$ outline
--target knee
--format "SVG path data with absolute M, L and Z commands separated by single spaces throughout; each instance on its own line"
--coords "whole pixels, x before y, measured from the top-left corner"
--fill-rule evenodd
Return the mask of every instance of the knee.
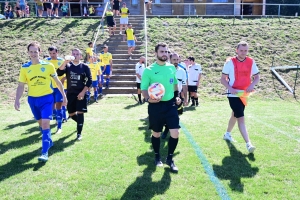
M 50 129 L 50 120 L 41 120 L 41 126 L 43 130 L 48 129 Z
M 159 138 L 160 137 L 160 133 L 158 132 L 153 132 L 152 134 L 155 138 Z
M 170 129 L 170 135 L 171 137 L 177 139 L 175 138 L 179 138 L 179 129 Z

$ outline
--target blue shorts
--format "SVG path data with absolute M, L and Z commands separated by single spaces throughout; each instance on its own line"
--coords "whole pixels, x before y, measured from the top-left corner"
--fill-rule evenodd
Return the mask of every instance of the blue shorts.
M 19 4 L 20 8 L 21 11 L 25 10 L 25 5 L 23 4 Z
M 54 101 L 53 94 L 48 94 L 50 95 L 47 95 L 39 97 L 34 97 L 28 96 L 28 102 L 35 119 L 38 120 L 43 119 L 47 119 L 52 120 L 52 116 L 53 108 Z
M 92 81 L 92 87 L 95 87 L 93 88 L 98 87 L 98 81 Z
M 135 41 L 133 40 L 127 40 L 127 43 L 128 47 L 135 47 Z
M 106 67 L 105 72 L 104 70 L 102 74 L 106 75 L 110 75 L 110 65 L 106 65 Z
M 61 102 L 63 102 L 63 97 L 61 93 L 58 88 L 53 88 L 54 103 Z

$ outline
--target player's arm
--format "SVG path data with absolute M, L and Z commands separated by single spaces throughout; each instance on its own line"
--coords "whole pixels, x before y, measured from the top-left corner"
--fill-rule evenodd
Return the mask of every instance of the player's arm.
M 232 94 L 236 94 L 237 92 L 237 90 L 233 89 L 229 84 L 229 77 L 230 67 L 232 67 L 231 64 L 232 66 L 232 61 L 229 60 L 228 59 L 224 65 L 222 72 L 221 80 L 221 84 L 225 86 L 229 91 Z
M 86 92 L 89 88 L 90 86 L 91 88 L 92 82 L 92 77 L 91 72 L 89 67 L 86 67 L 85 71 L 87 80 L 85 86 L 78 96 L 79 97 L 84 97 L 84 96 Z
M 184 72 L 182 82 L 182 92 L 184 100 L 184 105 L 186 106 L 188 104 L 187 93 L 188 89 L 187 84 L 186 74 Z
M 197 88 L 198 88 L 200 84 L 201 74 L 202 73 L 199 73 L 197 83 Z
M 57 69 L 57 72 L 58 76 L 61 76 L 65 74 L 65 70 L 67 65 L 70 61 L 68 60 L 64 60 L 64 61 L 61 66 Z
M 137 42 L 137 39 L 133 30 L 133 34 L 135 42 Z
M 254 78 L 252 82 L 248 88 L 247 87 L 246 92 L 253 92 L 255 85 L 258 84 L 259 80 L 260 80 L 260 76 L 259 73 L 252 76 L 254 77 Z
M 16 95 L 15 102 L 14 106 L 17 111 L 20 111 L 20 101 L 19 101 L 22 96 L 24 91 L 25 83 L 21 82 L 19 82 L 16 92 Z
M 174 99 L 177 105 L 179 105 L 181 103 L 181 99 L 179 97 L 178 84 L 174 84 Z
M 113 67 L 112 56 L 109 61 L 111 70 L 112 72 Z

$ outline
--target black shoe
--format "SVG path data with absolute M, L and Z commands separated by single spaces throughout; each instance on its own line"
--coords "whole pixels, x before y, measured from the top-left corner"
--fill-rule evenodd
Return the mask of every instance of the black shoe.
M 68 120 L 67 119 L 63 119 L 62 122 L 63 123 L 67 122 Z
M 158 167 L 163 167 L 163 164 L 160 158 L 155 158 L 155 165 Z
M 191 107 L 194 107 L 196 105 L 193 103 L 192 102 Z
M 167 137 L 168 132 L 165 132 L 165 131 L 161 134 L 161 138 L 164 139 Z
M 196 103 L 196 106 L 199 106 L 199 103 Z
M 142 105 L 144 103 L 141 101 L 139 101 L 139 104 Z
M 169 167 L 170 166 L 171 171 L 174 172 L 178 172 L 178 169 L 175 164 L 173 160 L 170 160 L 166 159 L 166 163 Z

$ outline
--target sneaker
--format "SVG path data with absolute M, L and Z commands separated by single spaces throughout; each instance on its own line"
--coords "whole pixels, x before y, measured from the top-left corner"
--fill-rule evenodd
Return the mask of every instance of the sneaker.
M 253 153 L 256 148 L 250 143 L 248 143 L 247 142 L 246 147 L 249 153 Z
M 82 140 L 82 138 L 81 134 L 77 134 L 77 136 L 76 140 L 78 140 L 78 141 Z
M 167 137 L 168 132 L 165 132 L 165 131 L 161 134 L 161 138 L 164 139 Z
M 67 119 L 63 119 L 62 122 L 63 123 L 67 122 L 68 120 Z
M 170 160 L 166 159 L 166 163 L 170 168 L 172 172 L 178 172 L 178 169 L 175 164 L 173 160 Z
M 236 141 L 232 138 L 230 133 L 226 132 L 223 137 L 223 139 L 229 141 L 229 142 L 233 142 Z
M 194 107 L 196 105 L 193 103 L 189 106 Z
M 155 165 L 158 167 L 163 167 L 163 164 L 160 158 L 155 158 Z
M 47 162 L 48 160 L 48 154 L 46 153 L 47 154 L 42 154 L 39 158 L 38 156 L 38 161 L 43 162 Z
M 121 35 L 122 34 L 121 30 L 119 34 Z
M 98 101 L 99 100 L 95 99 L 95 102 L 98 103 Z
M 55 134 L 59 134 L 62 133 L 62 129 L 57 129 L 57 132 L 56 130 Z
M 128 59 L 131 60 L 132 58 L 130 55 Z

